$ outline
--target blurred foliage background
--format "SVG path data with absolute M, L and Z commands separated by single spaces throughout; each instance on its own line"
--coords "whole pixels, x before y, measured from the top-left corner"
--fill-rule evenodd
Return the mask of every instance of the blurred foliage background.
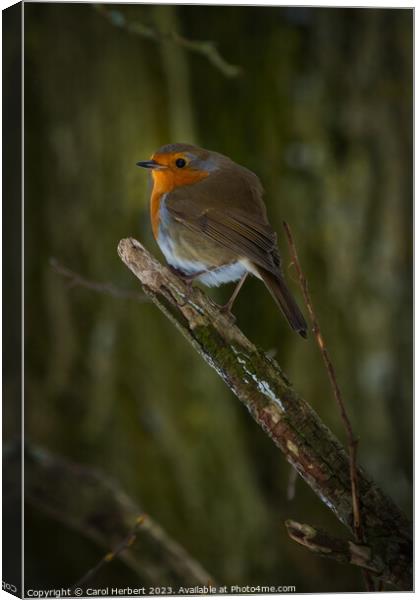
M 87 278 L 137 290 L 137 282 L 117 258 L 116 247 L 121 237 L 134 236 L 160 257 L 149 226 L 147 174 L 134 165 L 165 143 L 184 140 L 224 153 L 256 172 L 264 184 L 270 220 L 277 231 L 286 269 L 289 262 L 281 224 L 284 218 L 291 224 L 319 316 L 360 443 L 360 463 L 407 513 L 411 513 L 412 441 L 412 12 L 408 10 L 132 5 L 99 6 L 65 3 L 25 4 L 25 217 L 26 437 L 69 459 L 98 467 L 117 480 L 126 491 L 223 584 L 295 585 L 299 592 L 362 590 L 363 584 L 359 571 L 313 557 L 288 539 L 282 522 L 290 517 L 347 535 L 336 519 L 301 480 L 297 482 L 294 501 L 286 500 L 290 468 L 280 453 L 219 379 L 153 305 L 108 296 L 72 285 L 50 267 L 50 257 Z M 276 352 L 276 358 L 296 387 L 343 442 L 345 438 L 315 341 L 304 342 L 288 328 L 260 281 L 247 281 L 235 310 L 240 327 L 259 346 Z M 104 554 L 84 539 L 29 508 L 26 512 L 26 564 L 29 582 L 38 586 L 71 585 Z M 190 40 L 211 40 L 228 63 L 241 67 L 240 75 L 229 77 L 204 56 L 172 41 L 174 31 Z M 140 583 L 117 561 L 101 571 L 92 585 Z M 231 288 L 209 291 L 216 300 L 227 300 Z M 300 297 L 290 269 L 289 283 Z M 135 25 L 142 34 L 127 31 Z

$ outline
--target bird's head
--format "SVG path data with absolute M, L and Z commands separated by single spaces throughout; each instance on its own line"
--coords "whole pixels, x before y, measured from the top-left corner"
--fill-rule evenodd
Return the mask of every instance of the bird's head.
M 225 158 L 218 154 L 190 144 L 177 143 L 168 145 L 162 147 L 153 154 L 150 160 L 137 162 L 137 165 L 151 170 L 154 184 L 161 188 L 163 193 L 168 192 L 177 187 L 196 183 L 208 177 L 214 171 L 220 167 L 220 159 Z

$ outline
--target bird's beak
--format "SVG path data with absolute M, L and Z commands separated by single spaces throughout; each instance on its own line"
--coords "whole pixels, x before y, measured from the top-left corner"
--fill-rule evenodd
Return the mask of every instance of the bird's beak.
M 165 165 L 160 164 L 154 160 L 150 160 L 146 161 L 140 161 L 136 163 L 137 166 L 149 169 L 162 169 L 166 168 Z

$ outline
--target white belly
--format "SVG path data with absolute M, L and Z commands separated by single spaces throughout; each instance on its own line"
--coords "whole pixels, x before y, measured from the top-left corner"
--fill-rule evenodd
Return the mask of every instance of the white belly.
M 209 270 L 205 264 L 195 260 L 187 260 L 178 256 L 174 250 L 171 240 L 160 230 L 157 241 L 161 250 L 169 264 L 173 267 L 190 276 L 205 271 L 202 274 L 197 276 L 197 280 L 207 286 L 211 287 L 218 286 L 222 284 L 239 280 L 249 269 L 247 268 L 246 261 L 239 261 L 225 265 L 213 270 Z
M 221 267 L 212 271 L 208 271 L 197 278 L 197 280 L 209 287 L 218 286 L 222 284 L 239 280 L 245 273 L 248 269 L 239 261 Z

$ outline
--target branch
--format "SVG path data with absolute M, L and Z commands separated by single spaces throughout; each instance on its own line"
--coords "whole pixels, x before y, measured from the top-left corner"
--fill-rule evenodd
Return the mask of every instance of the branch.
M 112 297 L 120 299 L 131 299 L 143 303 L 147 302 L 150 300 L 143 294 L 119 288 L 113 284 L 93 281 L 88 279 L 64 266 L 55 258 L 51 257 L 49 262 L 53 271 L 68 280 L 68 287 L 81 287 L 100 293 L 112 296 Z
M 138 35 L 146 39 L 159 43 L 168 41 L 178 45 L 192 52 L 203 56 L 227 78 L 234 78 L 240 75 L 242 71 L 240 67 L 229 63 L 222 57 L 216 47 L 215 43 L 211 41 L 204 41 L 190 40 L 173 31 L 167 33 L 158 31 L 138 21 L 128 21 L 122 12 L 114 8 L 110 9 L 102 4 L 94 4 L 93 7 L 95 9 L 110 22 L 115 26 L 125 29 L 128 33 Z
M 356 455 L 357 457 L 357 446 L 358 442 L 354 434 L 344 401 L 326 345 L 322 335 L 310 295 L 308 282 L 302 271 L 291 231 L 289 225 L 285 222 L 282 223 L 286 232 L 290 253 L 298 275 L 299 281 L 312 324 L 314 334 L 318 345 L 326 368 L 337 406 L 347 434 L 350 462 L 350 469 L 352 489 L 353 517 L 353 529 L 357 542 L 364 542 L 363 528 L 360 517 L 360 507 L 358 487 L 357 466 Z
M 353 530 L 356 542 L 360 544 L 365 541 L 364 530 L 360 514 L 360 504 L 359 489 L 357 469 L 357 455 L 358 441 L 354 434 L 350 419 L 348 415 L 344 400 L 328 350 L 325 343 L 315 311 L 310 294 L 308 281 L 305 276 L 301 267 L 293 237 L 291 230 L 287 222 L 283 222 L 289 247 L 289 251 L 298 276 L 300 285 L 305 301 L 312 325 L 312 329 L 322 357 L 326 369 L 337 407 L 347 435 L 348 444 L 350 476 L 352 491 L 353 519 Z M 370 591 L 374 591 L 373 583 L 368 573 L 364 571 L 367 589 Z
M 182 585 L 200 584 L 207 585 L 214 580 L 195 559 L 190 556 L 179 544 L 169 537 L 161 527 L 149 516 L 145 517 L 139 507 L 113 482 L 94 469 L 89 468 L 60 459 L 35 446 L 25 447 L 25 501 L 55 519 L 89 539 L 107 551 L 103 559 L 80 580 L 85 583 L 95 575 L 100 568 L 116 556 L 137 574 L 141 580 L 154 585 L 160 585 L 164 582 Z
M 294 390 L 276 362 L 252 344 L 226 314 L 221 313 L 219 309 L 201 290 L 194 288 L 189 292 L 184 282 L 154 259 L 139 242 L 133 239 L 124 239 L 119 243 L 118 252 L 122 260 L 140 281 L 144 290 L 210 366 L 214 368 L 232 391 L 246 406 L 254 419 L 271 438 L 298 472 L 320 498 L 351 531 L 353 524 L 352 487 L 349 475 L 349 459 L 342 446 L 313 410 Z M 360 469 L 358 473 L 361 502 L 361 512 L 365 528 L 366 542 L 381 563 L 379 577 L 401 589 L 412 589 L 412 557 L 411 524 L 396 506 Z
M 111 551 L 106 553 L 96 565 L 90 569 L 72 586 L 71 591 L 75 592 L 78 588 L 85 587 L 87 582 L 91 581 L 104 566 L 107 565 L 120 555 L 126 549 L 133 545 L 137 538 L 138 531 L 144 523 L 146 516 L 141 514 L 136 520 L 135 524 L 122 541 Z M 72 595 L 78 595 L 73 593 Z
M 373 556 L 369 546 L 355 543 L 349 540 L 343 540 L 332 536 L 320 529 L 316 529 L 310 525 L 288 520 L 285 524 L 289 537 L 296 542 L 320 556 L 332 559 L 341 563 L 351 564 L 362 568 L 376 575 L 380 574 L 382 567 L 382 563 L 381 559 Z

